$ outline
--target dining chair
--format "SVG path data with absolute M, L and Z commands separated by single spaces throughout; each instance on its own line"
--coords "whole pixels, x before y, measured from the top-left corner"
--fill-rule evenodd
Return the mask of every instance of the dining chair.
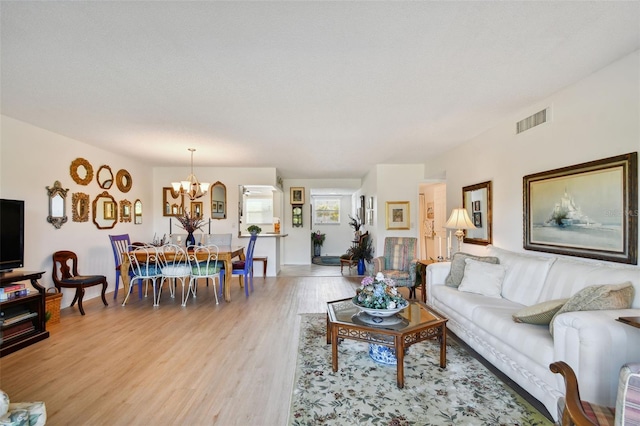
M 119 235 L 109 235 L 110 240 L 114 257 L 115 265 L 116 281 L 115 285 L 114 300 L 117 299 L 118 290 L 121 277 L 121 266 L 123 257 L 131 244 L 129 234 L 121 234 Z M 142 288 L 141 281 L 138 281 L 139 297 L 142 298 Z M 129 279 L 133 276 L 131 269 L 129 271 Z
M 232 242 L 232 233 L 226 233 L 222 234 L 203 234 L 201 241 L 202 245 L 214 245 L 219 247 L 224 246 L 231 246 Z
M 85 292 L 85 288 L 97 285 L 102 285 L 102 290 L 101 295 L 104 305 L 109 306 L 104 295 L 108 286 L 106 277 L 102 275 L 81 275 L 78 271 L 78 258 L 75 252 L 63 250 L 55 252 L 52 256 L 53 264 L 52 276 L 55 287 L 60 293 L 62 288 L 71 288 L 75 289 L 75 296 L 70 306 L 74 306 L 77 300 L 81 315 L 85 315 L 82 302 Z
M 216 277 L 220 280 L 219 274 L 221 269 L 218 263 L 218 256 L 219 250 L 216 245 L 206 245 L 202 246 L 188 246 L 187 253 L 191 272 L 187 296 L 187 300 L 190 292 L 195 299 L 197 292 L 197 280 L 204 277 L 208 284 L 210 277 L 213 281 L 214 295 L 216 300 L 216 304 L 219 304 L 218 291 L 215 286 Z
M 169 237 L 169 244 L 177 245 L 186 246 L 186 241 L 188 234 L 186 233 L 177 233 L 175 234 L 170 234 Z
M 232 269 L 231 274 L 240 276 L 239 277 L 241 287 L 244 281 L 245 295 L 249 297 L 249 286 L 251 286 L 251 291 L 253 291 L 253 254 L 257 236 L 257 234 L 252 234 L 247 247 L 247 252 L 244 260 L 236 261 L 232 262 Z M 220 272 L 220 292 L 222 292 L 223 285 L 225 278 L 225 270 L 223 267 Z
M 188 285 L 191 274 L 187 252 L 183 246 L 175 244 L 167 244 L 159 248 L 159 256 L 162 260 L 161 272 L 162 278 L 159 288 L 156 301 L 155 306 L 159 305 L 159 300 L 164 282 L 170 280 L 169 286 L 172 297 L 175 297 L 175 289 L 177 285 L 177 281 L 180 281 L 182 285 L 182 306 L 186 306 L 188 291 Z
M 158 254 L 158 248 L 147 244 L 142 246 L 136 246 L 130 245 L 126 254 L 129 260 L 132 277 L 130 280 L 126 295 L 122 305 L 125 306 L 132 289 L 135 284 L 142 286 L 142 281 L 146 281 L 145 292 L 145 297 L 147 296 L 149 280 L 151 281 L 154 292 L 154 306 L 156 306 L 156 290 L 158 279 L 161 279 L 161 260 Z

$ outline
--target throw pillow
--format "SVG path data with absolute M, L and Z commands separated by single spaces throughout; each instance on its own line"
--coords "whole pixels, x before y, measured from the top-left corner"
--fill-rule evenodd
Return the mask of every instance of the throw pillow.
M 492 264 L 498 264 L 500 260 L 496 257 L 488 256 L 487 257 L 477 256 L 465 253 L 459 252 L 454 254 L 452 258 L 450 270 L 448 275 L 445 279 L 445 285 L 457 288 L 460 284 L 463 278 L 465 267 L 466 266 L 465 259 L 471 258 L 475 260 Z
M 526 323 L 540 325 L 549 325 L 553 317 L 569 299 L 565 298 L 566 299 L 560 299 L 547 301 L 523 308 L 515 312 L 512 317 L 515 322 Z
M 466 264 L 463 277 L 458 289 L 459 291 L 475 293 L 495 298 L 501 298 L 502 283 L 505 275 L 506 270 L 504 266 L 497 264 L 493 264 L 468 258 L 464 260 Z
M 625 309 L 630 308 L 634 295 L 634 286 L 629 282 L 612 285 L 593 285 L 584 288 L 571 297 L 553 317 L 550 323 L 550 331 L 553 335 L 553 322 L 556 316 L 566 312 L 585 311 L 616 309 Z

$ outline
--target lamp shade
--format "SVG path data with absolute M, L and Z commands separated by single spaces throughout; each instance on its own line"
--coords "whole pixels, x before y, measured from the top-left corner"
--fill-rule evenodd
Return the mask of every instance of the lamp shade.
M 446 223 L 444 228 L 453 229 L 476 229 L 468 214 L 466 209 L 462 208 L 455 208 L 452 212 L 450 217 Z

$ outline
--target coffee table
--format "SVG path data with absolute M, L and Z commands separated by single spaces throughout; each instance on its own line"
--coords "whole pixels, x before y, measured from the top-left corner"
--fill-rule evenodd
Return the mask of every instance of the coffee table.
M 395 316 L 376 324 L 351 302 L 352 298 L 327 302 L 327 344 L 332 344 L 332 368 L 335 373 L 338 369 L 338 353 L 337 346 L 340 339 L 351 339 L 384 346 L 395 349 L 397 361 L 397 388 L 404 388 L 404 357 L 405 349 L 414 344 L 423 341 L 436 338 L 440 343 L 440 367 L 446 368 L 446 325 L 447 319 L 422 302 L 414 300 L 409 301 L 409 306 Z

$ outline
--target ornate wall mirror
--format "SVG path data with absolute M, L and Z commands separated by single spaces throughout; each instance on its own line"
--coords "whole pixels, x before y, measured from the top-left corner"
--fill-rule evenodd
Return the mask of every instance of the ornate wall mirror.
M 466 230 L 465 236 L 462 242 L 472 244 L 487 245 L 492 243 L 492 204 L 491 181 L 463 187 L 463 205 L 477 229 Z
M 142 224 L 142 203 L 138 198 L 134 203 L 133 207 L 134 215 L 134 224 Z
M 87 222 L 89 217 L 89 195 L 85 193 L 72 193 L 72 220 L 75 222 Z
M 90 163 L 86 159 L 82 158 L 77 158 L 73 160 L 70 166 L 70 174 L 73 180 L 77 183 L 81 185 L 88 185 L 92 181 L 93 177 L 93 169 Z
M 119 190 L 124 193 L 128 192 L 132 186 L 132 180 L 131 176 L 128 171 L 124 169 L 120 169 L 116 175 L 116 184 Z
M 131 222 L 132 218 L 132 206 L 131 202 L 125 199 L 120 201 L 120 222 Z
M 106 191 L 104 191 L 95 198 L 92 204 L 93 212 L 93 221 L 98 229 L 110 229 L 114 227 L 118 219 L 118 212 L 117 203 L 113 197 Z
M 56 229 L 60 229 L 62 224 L 66 223 L 68 219 L 66 215 L 66 200 L 68 189 L 63 189 L 59 181 L 55 181 L 53 187 L 46 186 L 49 199 L 49 215 L 47 218 L 47 222 L 51 223 Z
M 212 186 L 210 190 L 211 198 L 211 219 L 226 219 L 227 215 L 227 199 L 226 186 L 218 180 Z
M 163 216 L 182 216 L 184 213 L 184 200 L 182 196 L 179 192 L 175 192 L 172 187 L 163 187 Z
M 111 169 L 108 165 L 103 165 L 98 169 L 97 176 L 97 181 L 100 188 L 105 189 L 109 189 L 112 187 L 114 178 Z

